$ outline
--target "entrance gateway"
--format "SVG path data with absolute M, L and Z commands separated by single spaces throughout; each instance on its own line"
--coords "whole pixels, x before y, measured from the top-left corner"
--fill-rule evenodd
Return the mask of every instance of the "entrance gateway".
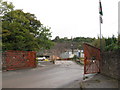
M 100 56 L 100 49 L 88 44 L 84 43 L 83 45 L 84 49 L 84 74 L 85 74 L 99 73 L 100 71 L 100 59 L 101 61 Z

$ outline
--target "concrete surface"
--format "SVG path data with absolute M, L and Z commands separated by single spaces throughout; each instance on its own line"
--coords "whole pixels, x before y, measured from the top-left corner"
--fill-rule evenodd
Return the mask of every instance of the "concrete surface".
M 81 88 L 118 88 L 118 81 L 115 79 L 105 76 L 104 76 L 100 74 L 96 74 L 96 75 L 91 76 L 91 78 L 90 78 L 86 76 L 86 79 L 81 82 L 80 85 Z
M 3 72 L 2 79 L 3 80 L 2 83 L 2 87 L 5 88 L 80 88 L 80 83 L 79 83 L 83 78 L 83 66 L 81 66 L 75 63 L 76 62 L 68 61 L 56 61 L 56 64 L 55 65 L 51 64 L 46 64 L 46 66 L 44 62 L 44 65 L 40 64 L 37 68 L 29 69 L 20 70 L 12 71 Z
M 118 87 L 118 81 L 114 79 L 104 76 L 100 74 L 86 74 L 85 76 L 85 80 L 83 80 L 83 71 L 84 67 L 75 63 L 76 62 L 68 61 L 56 61 L 55 64 L 42 62 L 43 63 L 39 64 L 37 68 L 30 69 L 20 70 L 13 71 L 3 72 L 2 79 L 2 87 L 5 88 L 78 88 L 82 89 L 87 88 L 116 88 L 120 87 L 119 85 Z

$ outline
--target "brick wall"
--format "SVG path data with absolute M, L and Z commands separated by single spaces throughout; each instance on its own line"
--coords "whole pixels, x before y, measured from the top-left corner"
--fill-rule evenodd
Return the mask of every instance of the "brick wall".
M 101 74 L 103 74 L 113 78 L 118 79 L 120 80 L 120 51 L 108 51 L 110 52 L 105 52 L 101 54 L 101 57 L 102 59 L 100 63 L 101 67 Z

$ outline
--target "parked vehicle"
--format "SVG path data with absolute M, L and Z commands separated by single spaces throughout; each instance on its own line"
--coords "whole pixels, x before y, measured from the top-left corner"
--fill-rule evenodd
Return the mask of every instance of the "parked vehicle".
M 43 61 L 47 58 L 45 57 L 37 57 L 36 59 L 39 61 Z

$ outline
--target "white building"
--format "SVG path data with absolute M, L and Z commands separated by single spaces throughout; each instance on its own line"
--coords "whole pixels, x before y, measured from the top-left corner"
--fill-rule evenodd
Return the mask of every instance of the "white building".
M 65 58 L 73 58 L 74 56 L 75 55 L 80 58 L 81 56 L 83 59 L 84 55 L 83 50 L 77 50 L 77 49 L 73 51 L 73 55 L 72 52 L 72 50 L 67 50 L 66 52 L 62 53 L 61 52 L 60 58 L 64 59 Z

